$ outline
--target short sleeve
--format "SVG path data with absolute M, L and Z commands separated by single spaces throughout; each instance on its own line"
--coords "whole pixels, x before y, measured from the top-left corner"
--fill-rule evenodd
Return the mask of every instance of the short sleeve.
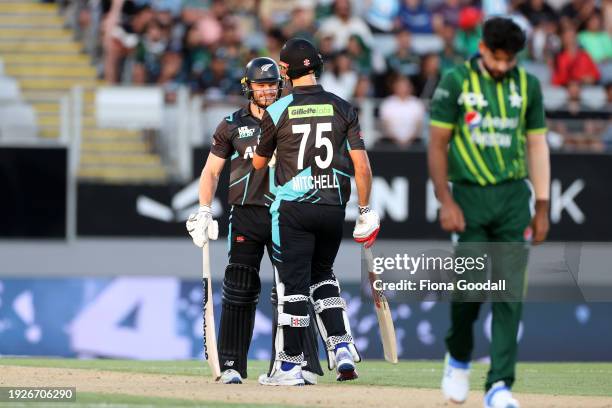
M 545 112 L 543 102 L 543 98 L 540 84 L 537 78 L 530 76 L 528 78 L 528 98 L 525 116 L 526 130 L 527 134 L 539 134 L 546 133 L 547 129 L 545 119 Z
M 365 146 L 361 131 L 357 112 L 355 107 L 351 106 L 349 110 L 348 121 L 347 135 L 347 139 L 349 147 L 353 150 L 365 150 Z
M 223 120 L 218 126 L 213 135 L 211 146 L 211 153 L 218 157 L 225 159 L 229 158 L 232 153 L 234 149 L 231 140 L 231 135 L 226 120 Z
M 453 129 L 459 118 L 459 109 L 457 103 L 461 90 L 456 71 L 452 70 L 443 76 L 432 97 L 430 117 L 430 125 L 448 129 Z
M 270 158 L 273 154 L 276 147 L 276 137 L 277 131 L 276 126 L 273 121 L 268 111 L 265 111 L 262 118 L 261 125 L 261 133 L 256 150 L 256 154 L 260 156 Z

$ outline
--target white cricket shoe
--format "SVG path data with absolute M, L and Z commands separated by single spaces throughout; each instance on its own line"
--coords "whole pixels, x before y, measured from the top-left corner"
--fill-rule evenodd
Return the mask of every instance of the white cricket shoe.
M 316 373 L 302 369 L 302 376 L 306 385 L 317 385 L 318 381 L 318 376 Z
M 272 377 L 265 374 L 260 375 L 258 380 L 261 385 L 274 386 L 301 386 L 306 385 L 302 373 L 301 366 L 298 364 L 286 372 L 281 369 L 274 370 Z
M 510 390 L 503 381 L 495 382 L 485 395 L 484 400 L 484 408 L 520 408 L 520 405 L 516 399 L 514 399 Z
M 464 402 L 467 399 L 469 391 L 469 383 L 470 367 L 469 363 L 460 362 L 452 358 L 448 352 L 445 361 L 444 374 L 442 380 L 441 386 L 444 397 L 452 402 L 460 404 Z
M 358 375 L 355 367 L 355 363 L 352 355 L 350 351 L 347 347 L 339 347 L 335 352 L 336 365 L 337 373 L 337 381 L 349 381 L 358 378 Z
M 224 370 L 220 378 L 221 383 L 226 384 L 242 384 L 242 379 L 241 375 L 237 371 L 232 369 Z

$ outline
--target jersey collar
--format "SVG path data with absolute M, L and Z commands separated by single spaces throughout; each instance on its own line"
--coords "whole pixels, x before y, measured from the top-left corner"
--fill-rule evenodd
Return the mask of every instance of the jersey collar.
M 323 89 L 321 85 L 317 84 L 318 85 L 299 86 L 293 88 L 293 93 L 296 94 L 309 94 L 323 92 Z
M 239 111 L 239 117 L 242 118 L 249 117 L 253 120 L 257 122 L 261 122 L 259 121 L 261 120 L 251 114 L 249 104 L 246 104 L 248 105 L 242 107 Z

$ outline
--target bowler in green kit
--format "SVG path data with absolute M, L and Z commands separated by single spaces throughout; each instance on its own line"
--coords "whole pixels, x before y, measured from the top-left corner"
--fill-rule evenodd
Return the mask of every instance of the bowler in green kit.
M 549 226 L 548 218 L 550 169 L 543 102 L 539 81 L 517 65 L 517 55 L 525 45 L 526 37 L 521 28 L 509 18 L 493 17 L 484 22 L 482 41 L 479 45 L 479 54 L 449 71 L 442 79 L 432 98 L 428 163 L 436 195 L 441 204 L 440 222 L 443 229 L 452 233 L 458 244 L 492 242 L 522 248 L 525 241 L 542 242 L 546 237 Z M 514 381 L 517 352 L 517 334 L 522 311 L 522 301 L 497 301 L 492 304 L 492 337 L 490 349 L 491 364 L 485 384 L 485 408 L 518 408 L 519 404 L 510 392 Z M 463 403 L 468 396 L 470 367 L 473 345 L 473 323 L 477 320 L 481 303 L 452 301 L 451 306 L 451 326 L 446 337 L 447 353 L 442 388 L 445 398 L 457 403 Z M 510 285 L 522 288 L 526 280 L 527 250 L 510 262 L 493 262 L 492 274 L 510 277 Z

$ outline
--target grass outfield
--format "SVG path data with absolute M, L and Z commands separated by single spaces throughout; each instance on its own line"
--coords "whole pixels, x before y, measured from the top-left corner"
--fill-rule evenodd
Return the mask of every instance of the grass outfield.
M 518 380 L 513 389 L 518 393 L 612 397 L 612 363 L 520 363 L 518 367 Z M 156 374 L 166 376 L 178 375 L 185 376 L 209 376 L 209 371 L 206 363 L 201 361 L 150 361 L 104 360 L 44 359 L 16 358 L 0 358 L 0 374 L 3 366 L 16 366 L 79 369 Z M 388 386 L 433 389 L 438 389 L 442 367 L 442 361 L 405 361 L 395 365 L 380 361 L 368 361 L 358 365 L 361 377 L 357 381 L 344 383 L 348 386 Z M 113 405 L 136 406 L 148 405 L 153 406 L 180 406 L 259 407 L 263 405 L 253 404 L 217 403 L 211 404 L 179 398 L 167 398 L 88 392 L 79 392 L 77 396 L 77 404 L 72 403 L 67 405 L 72 407 L 94 405 L 105 403 Z M 473 364 L 472 389 L 481 389 L 486 374 L 487 366 L 483 364 Z M 258 375 L 267 369 L 267 362 L 259 361 L 250 361 L 249 378 L 251 383 L 255 381 Z M 330 384 L 336 383 L 333 374 L 328 372 L 319 382 Z M 282 405 L 264 405 L 275 408 Z M 52 406 L 59 407 L 56 402 Z

